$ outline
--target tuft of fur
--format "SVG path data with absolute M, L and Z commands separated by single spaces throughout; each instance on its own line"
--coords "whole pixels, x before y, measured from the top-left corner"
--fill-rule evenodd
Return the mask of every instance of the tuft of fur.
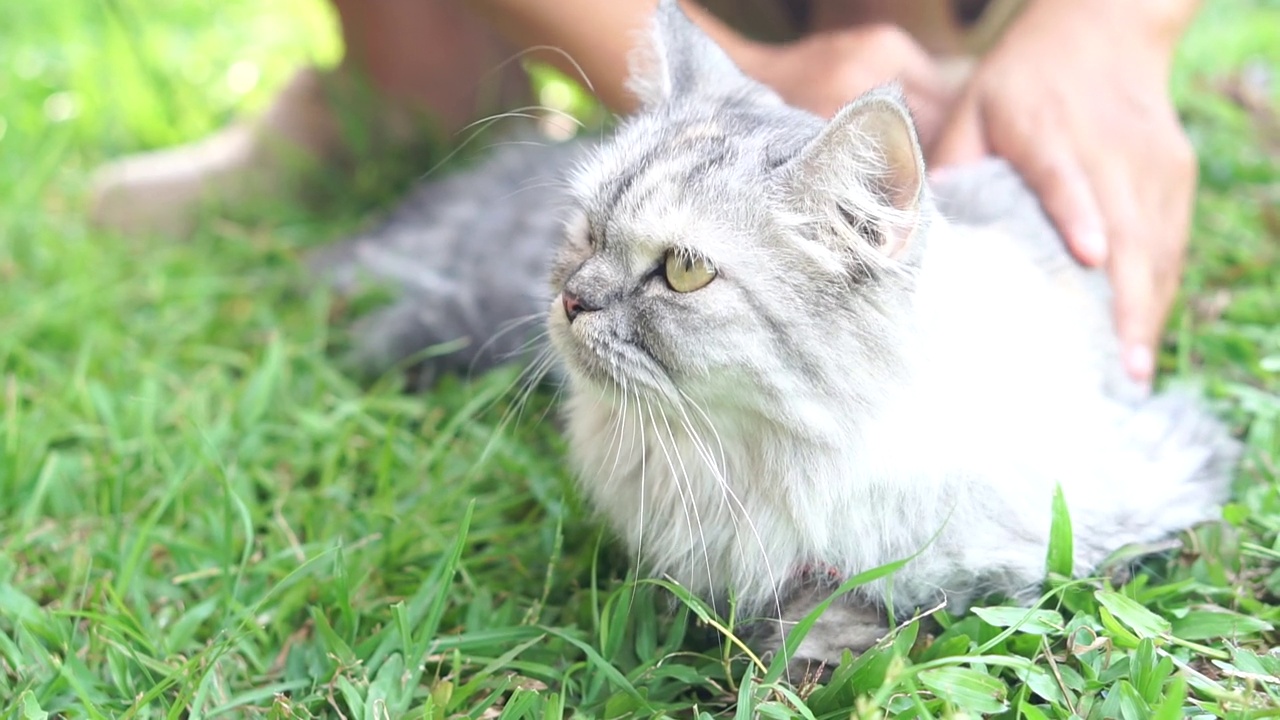
M 1168 393 L 1150 397 L 1120 372 L 1105 276 L 1073 263 L 1032 195 L 1008 166 L 995 160 L 957 171 L 927 187 L 913 129 L 899 95 L 885 89 L 860 98 L 829 122 L 788 106 L 744 76 L 674 6 L 664 1 L 657 24 L 645 109 L 604 142 L 549 150 L 564 163 L 530 163 L 565 180 L 554 203 L 548 195 L 533 207 L 497 200 L 518 162 L 501 154 L 472 172 L 412 201 L 431 208 L 343 249 L 330 267 L 358 265 L 406 284 L 405 314 L 420 324 L 384 324 L 370 335 L 398 353 L 459 331 L 443 317 L 459 305 L 519 297 L 498 315 L 465 327 L 479 337 L 520 314 L 537 295 L 568 384 L 565 415 L 571 458 L 586 495 L 651 573 L 667 575 L 712 601 L 736 600 L 744 613 L 787 624 L 805 613 L 842 579 L 914 555 L 892 580 L 859 587 L 826 613 L 800 659 L 832 663 L 843 649 L 861 650 L 884 631 L 884 612 L 949 603 L 954 610 L 989 592 L 1017 596 L 1043 581 L 1054 488 L 1062 486 L 1075 528 L 1076 570 L 1084 574 L 1124 544 L 1154 542 L 1219 515 L 1240 445 L 1193 399 Z M 669 253 L 702 259 L 717 275 L 701 289 L 677 293 L 663 278 L 664 258 Z M 565 206 L 563 240 L 555 242 L 547 206 Z M 550 267 L 550 291 L 530 285 L 541 263 Z M 570 320 L 561 293 L 590 309 Z M 765 647 L 779 642 L 776 623 L 759 636 Z

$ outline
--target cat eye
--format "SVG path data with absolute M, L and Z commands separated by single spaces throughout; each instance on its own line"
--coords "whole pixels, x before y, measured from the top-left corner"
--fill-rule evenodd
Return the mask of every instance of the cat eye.
M 672 250 L 667 253 L 665 260 L 665 277 L 668 284 L 675 292 L 688 293 L 701 289 L 707 285 L 715 278 L 717 273 L 714 267 L 706 260 L 688 253 Z

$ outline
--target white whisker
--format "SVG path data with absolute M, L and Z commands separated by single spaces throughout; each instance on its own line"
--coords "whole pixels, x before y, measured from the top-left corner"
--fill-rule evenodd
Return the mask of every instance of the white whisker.
M 677 487 L 681 477 L 683 479 L 693 513 L 693 520 L 696 524 L 707 574 L 708 592 L 714 598 L 716 586 L 700 513 L 697 494 L 683 462 L 676 439 L 661 405 L 658 408 L 668 435 L 672 443 L 672 448 L 669 453 L 661 437 L 651 402 L 647 401 L 650 417 L 654 424 L 655 435 L 666 458 Z M 679 474 L 676 473 L 675 464 L 679 464 Z M 691 532 L 690 544 L 693 549 Z M 690 509 L 686 506 L 686 516 Z M 671 462 L 674 455 L 675 463 Z
M 531 324 L 544 317 L 545 313 L 541 311 L 505 321 L 499 325 L 496 331 L 477 349 L 469 366 L 466 377 L 472 380 L 475 364 L 479 359 L 490 347 L 504 336 L 523 327 Z M 543 330 L 537 337 L 524 343 L 515 351 L 499 359 L 499 361 L 507 361 L 512 356 L 523 351 L 532 345 L 535 340 L 546 336 L 549 331 Z
M 639 446 L 641 469 L 639 479 L 639 496 L 640 500 L 638 534 L 636 546 L 636 558 L 634 566 L 638 573 L 643 566 L 643 544 L 645 529 L 645 517 L 644 513 L 646 493 L 647 463 L 648 450 L 644 431 L 645 425 L 640 409 L 640 397 L 638 391 L 633 389 L 637 418 L 637 428 L 640 434 L 640 442 Z M 633 604 L 638 587 L 638 583 L 632 588 L 632 602 Z
M 785 638 L 785 630 L 778 581 L 773 570 L 769 555 L 759 531 L 751 517 L 749 512 L 724 475 L 727 470 L 719 434 L 709 416 L 692 398 L 682 391 L 678 391 L 684 402 L 675 403 L 676 408 L 680 411 L 684 428 L 704 462 L 712 472 L 722 493 L 722 498 L 728 498 L 741 512 L 750 530 L 760 552 L 768 578 L 776 612 L 778 626 L 781 637 Z M 700 437 L 692 420 L 683 406 L 687 403 L 700 413 L 707 426 L 715 436 L 720 448 L 720 458 L 721 466 L 717 467 L 715 460 Z M 738 545 L 739 553 L 743 553 L 736 514 L 730 505 L 729 513 L 734 529 L 734 535 Z
M 509 64 L 529 54 L 540 51 L 548 51 L 556 53 L 564 57 L 575 69 L 579 77 L 593 96 L 596 92 L 593 84 L 583 68 L 566 50 L 557 46 L 541 44 L 527 47 L 511 55 L 493 68 L 489 73 L 496 73 Z

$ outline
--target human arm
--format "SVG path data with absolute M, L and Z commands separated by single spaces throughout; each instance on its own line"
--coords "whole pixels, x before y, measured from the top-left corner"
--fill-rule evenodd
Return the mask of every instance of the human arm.
M 944 109 L 955 94 L 957 83 L 941 74 L 929 55 L 902 30 L 888 25 L 876 25 L 810 35 L 786 44 L 765 44 L 744 37 L 695 2 L 681 0 L 682 10 L 749 75 L 775 89 L 789 103 L 827 117 L 868 89 L 893 81 L 901 83 L 915 114 L 923 141 L 929 142 L 942 122 Z M 625 114 L 636 109 L 637 99 L 626 87 L 629 51 L 645 29 L 658 2 L 654 0 L 467 0 L 470 5 L 510 42 L 587 84 L 601 101 L 613 111 Z

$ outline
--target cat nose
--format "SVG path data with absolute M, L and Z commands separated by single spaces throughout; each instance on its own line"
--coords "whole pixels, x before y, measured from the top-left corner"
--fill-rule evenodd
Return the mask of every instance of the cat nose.
M 573 322 L 580 314 L 598 309 L 583 301 L 581 297 L 574 293 L 566 289 L 562 293 L 561 299 L 565 314 L 569 321 Z

